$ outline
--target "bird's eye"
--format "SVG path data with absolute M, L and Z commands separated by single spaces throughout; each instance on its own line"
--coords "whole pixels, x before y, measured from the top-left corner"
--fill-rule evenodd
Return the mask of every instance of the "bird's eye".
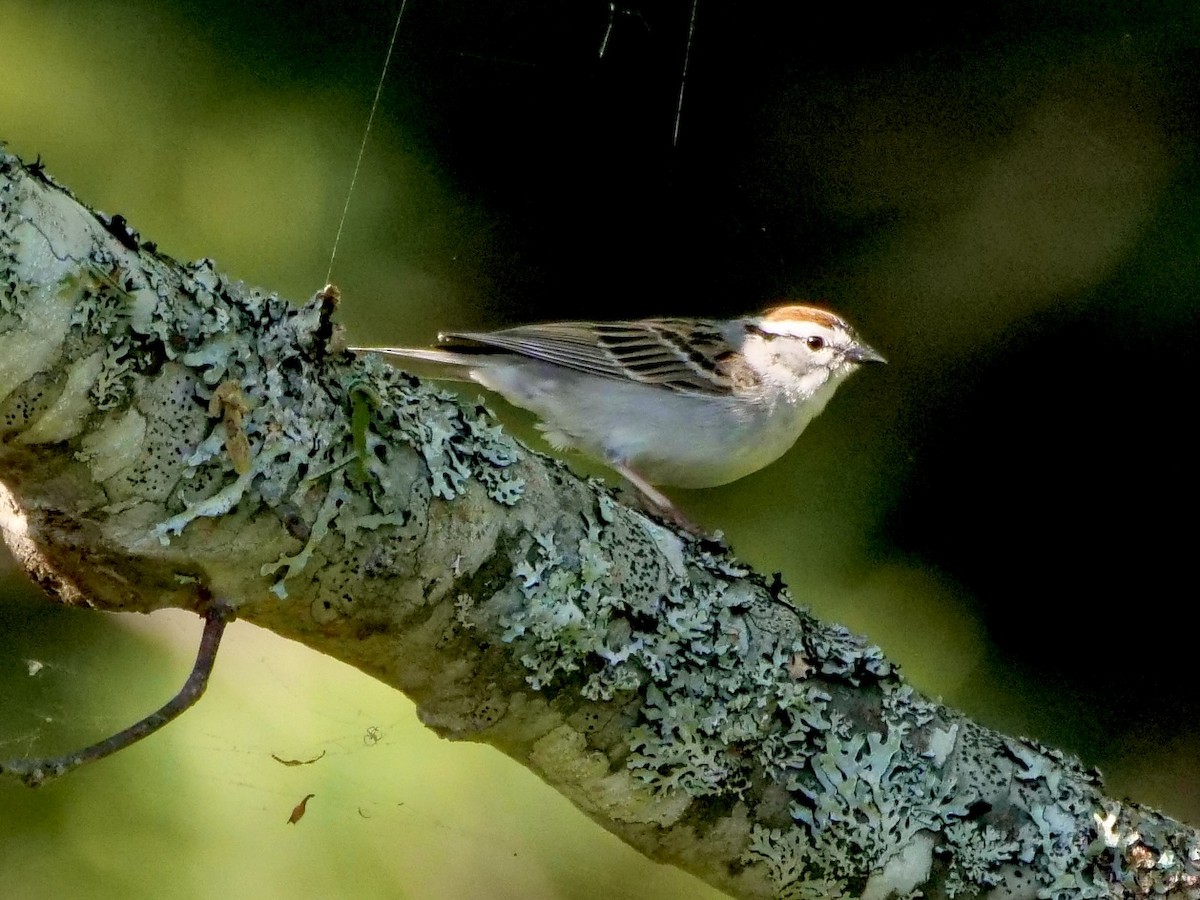
M 825 348 L 826 342 L 824 338 L 815 335 L 813 336 L 809 336 L 806 340 L 806 344 L 809 350 L 816 352 Z

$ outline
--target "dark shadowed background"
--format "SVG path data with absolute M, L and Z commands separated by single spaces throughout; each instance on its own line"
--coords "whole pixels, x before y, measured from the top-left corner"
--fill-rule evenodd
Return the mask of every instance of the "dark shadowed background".
M 741 314 L 782 298 L 820 300 L 845 315 L 891 362 L 856 376 L 784 460 L 734 486 L 674 496 L 758 568 L 781 571 L 800 601 L 878 641 L 919 687 L 995 727 L 1066 749 L 1107 773 L 1109 788 L 1200 825 L 1200 702 L 1196 697 L 1197 592 L 1185 569 L 1196 534 L 1195 367 L 1200 318 L 1199 13 L 1195 4 L 983 3 L 930 13 L 903 6 L 760 4 L 410 0 L 332 276 L 344 293 L 341 317 L 355 342 L 427 343 L 440 327 L 488 327 L 547 318 Z M 358 673 L 247 626 L 235 626 L 204 703 L 150 742 L 36 793 L 0 783 L 0 881 L 5 896 L 282 896 L 578 898 L 704 896 L 693 879 L 640 858 L 490 749 L 440 743 L 417 724 L 410 704 Z M 300 299 L 324 284 L 335 230 L 398 3 L 8 2 L 0 4 L 0 138 L 105 212 L 118 213 L 174 257 L 212 256 L 228 274 Z M 0 570 L 0 757 L 62 750 L 116 730 L 167 698 L 186 673 L 200 626 L 183 614 L 135 620 L 49 607 L 5 558 Z M 514 430 L 539 446 L 526 415 L 489 400 Z M 306 793 L 316 793 L 299 825 L 283 824 Z

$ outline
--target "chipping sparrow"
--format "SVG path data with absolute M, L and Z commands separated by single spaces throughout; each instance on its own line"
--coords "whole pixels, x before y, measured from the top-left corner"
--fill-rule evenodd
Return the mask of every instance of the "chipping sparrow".
M 575 448 L 606 463 L 627 478 L 654 506 L 680 524 L 691 526 L 654 485 L 705 487 L 729 483 L 768 465 L 789 449 L 810 421 L 823 410 L 839 383 L 862 363 L 885 361 L 881 355 L 859 339 L 848 324 L 830 312 L 810 306 L 785 304 L 755 316 L 725 320 L 671 318 L 608 322 L 566 322 L 521 326 L 490 332 L 452 332 L 440 334 L 438 349 L 379 347 L 353 348 L 436 365 L 435 377 L 472 380 L 541 418 L 540 429 L 556 449 Z

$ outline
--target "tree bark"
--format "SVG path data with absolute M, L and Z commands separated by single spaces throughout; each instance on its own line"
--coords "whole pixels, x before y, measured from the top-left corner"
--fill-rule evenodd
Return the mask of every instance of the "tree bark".
M 1149 810 L 1103 797 L 1096 776 L 1056 751 L 996 734 L 915 693 L 875 646 L 792 605 L 786 588 L 749 570 L 719 547 L 673 531 L 506 436 L 486 413 L 375 360 L 348 354 L 332 316 L 336 295 L 322 292 L 302 307 L 225 280 L 207 260 L 185 266 L 159 255 L 122 221 L 88 211 L 40 170 L 4 154 L 0 166 L 0 508 L 6 540 L 29 572 L 62 602 L 106 610 L 202 609 L 211 597 L 236 608 L 237 615 L 359 668 L 415 699 L 423 722 L 445 737 L 487 742 L 528 766 L 602 825 L 654 859 L 671 862 L 737 897 L 1052 897 L 1200 896 L 1200 842 L 1195 831 Z

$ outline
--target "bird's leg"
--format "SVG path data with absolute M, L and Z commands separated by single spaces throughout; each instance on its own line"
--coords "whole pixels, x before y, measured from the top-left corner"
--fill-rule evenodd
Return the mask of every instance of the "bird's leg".
M 644 504 L 651 512 L 660 516 L 668 522 L 702 539 L 710 539 L 709 535 L 685 516 L 671 500 L 635 471 L 621 463 L 614 462 L 610 464 L 639 491 Z

